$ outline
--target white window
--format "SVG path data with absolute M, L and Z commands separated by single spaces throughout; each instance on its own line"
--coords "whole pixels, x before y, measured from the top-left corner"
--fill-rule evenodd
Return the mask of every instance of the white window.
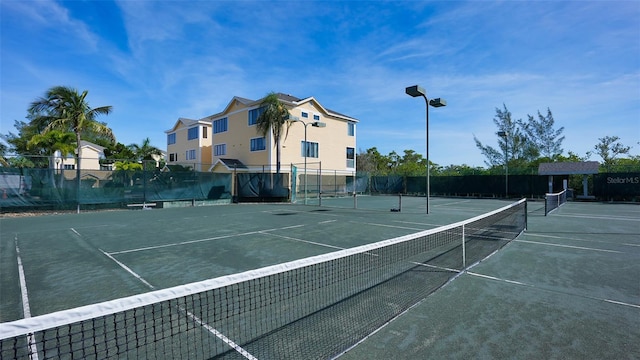
M 351 122 L 349 122 L 348 125 L 348 136 L 355 136 L 355 123 Z
M 196 160 L 196 150 L 194 149 L 190 150 L 187 150 L 186 153 L 186 160 Z
M 250 150 L 253 151 L 262 151 L 266 149 L 266 142 L 264 137 L 259 137 L 261 138 L 253 138 L 251 139 Z
M 221 156 L 226 155 L 226 144 L 218 144 L 214 146 L 214 156 Z
M 346 150 L 346 167 L 349 168 L 355 168 L 355 149 L 350 147 L 347 147 Z
M 172 133 L 167 135 L 167 143 L 168 145 L 175 144 L 176 142 L 176 134 L 174 133 Z
M 301 141 L 301 156 L 303 157 L 307 157 L 318 158 L 319 156 L 319 147 L 318 143 L 314 142 L 309 142 Z
M 313 115 L 313 117 L 314 121 L 318 121 L 320 120 L 320 116 L 318 115 Z
M 302 113 L 301 111 L 301 117 L 304 118 L 308 118 L 308 113 L 303 111 Z

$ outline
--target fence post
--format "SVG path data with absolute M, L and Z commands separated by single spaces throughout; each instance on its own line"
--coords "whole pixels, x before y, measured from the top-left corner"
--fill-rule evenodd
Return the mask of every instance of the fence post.
M 318 185 L 318 192 L 319 202 L 319 206 L 322 206 L 322 195 L 321 197 L 322 189 L 322 167 L 321 162 L 319 162 Z

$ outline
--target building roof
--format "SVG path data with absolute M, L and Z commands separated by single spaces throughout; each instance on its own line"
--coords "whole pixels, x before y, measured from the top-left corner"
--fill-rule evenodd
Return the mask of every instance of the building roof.
M 81 147 L 90 147 L 94 148 L 97 152 L 103 152 L 105 148 L 104 147 L 85 140 L 82 140 L 80 141 Z
M 174 131 L 178 128 L 180 124 L 184 124 L 187 127 L 192 126 L 198 124 L 210 125 L 212 123 L 202 120 L 196 120 L 185 118 L 180 117 L 171 129 L 165 131 L 165 133 L 170 133 Z
M 358 122 L 358 120 L 349 116 L 324 107 L 313 97 L 299 98 L 289 94 L 280 93 L 276 93 L 279 100 L 293 107 L 298 106 L 307 102 L 314 102 L 315 104 L 329 115 L 347 120 L 347 121 Z M 203 118 L 202 120 L 210 121 L 225 114 L 236 100 L 246 106 L 258 106 L 263 99 L 252 100 L 236 96 L 235 95 L 227 105 L 223 111 Z
M 216 166 L 218 163 L 222 163 L 228 170 L 241 169 L 247 169 L 249 168 L 245 165 L 239 160 L 237 159 L 221 158 L 216 161 L 216 162 L 212 167 L 212 168 Z
M 599 163 L 596 161 L 590 161 L 586 162 L 570 162 L 548 163 L 543 163 L 539 164 L 538 175 L 576 175 L 597 174 L 599 169 Z

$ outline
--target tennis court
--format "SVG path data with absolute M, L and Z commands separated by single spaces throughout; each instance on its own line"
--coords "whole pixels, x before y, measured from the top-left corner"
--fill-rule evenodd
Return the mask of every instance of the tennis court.
M 595 339 L 599 335 L 617 348 L 605 353 L 637 357 L 639 348 L 635 343 L 640 325 L 640 238 L 639 206 L 568 203 L 544 218 L 544 203 L 531 203 L 528 209 L 529 229 L 496 254 L 449 282 L 466 265 L 458 263 L 460 256 L 440 257 L 439 252 L 454 254 L 461 248 L 438 236 L 435 247 L 424 250 L 425 260 L 402 260 L 402 264 L 426 263 L 431 271 L 415 271 L 413 264 L 399 274 L 382 274 L 384 286 L 366 283 L 371 274 L 354 276 L 361 284 L 338 301 L 343 306 L 327 311 L 314 309 L 281 309 L 265 297 L 265 315 L 272 324 L 257 332 L 251 331 L 247 347 L 228 336 L 236 330 L 217 326 L 212 341 L 198 346 L 228 349 L 213 356 L 228 358 L 252 358 L 252 353 L 268 354 L 257 358 L 287 358 L 287 349 L 304 347 L 313 353 L 315 346 L 306 346 L 345 331 L 353 320 L 367 315 L 369 299 L 391 297 L 426 284 L 426 290 L 413 295 L 407 304 L 448 282 L 448 284 L 342 356 L 346 358 L 395 358 L 475 356 L 504 357 L 516 349 L 525 357 L 558 357 L 605 354 Z M 361 199 L 352 207 L 349 199 L 308 206 L 286 204 L 238 205 L 155 210 L 117 211 L 0 219 L 2 287 L 0 321 L 7 322 L 29 316 L 34 316 L 226 276 L 226 282 L 236 274 L 364 246 L 476 217 L 510 204 L 510 201 L 431 198 L 431 214 L 419 213 L 425 198 L 390 199 Z M 324 295 L 315 284 L 304 290 L 295 273 L 287 273 L 287 287 L 256 281 L 249 290 L 231 287 L 219 305 L 236 314 L 234 298 L 241 298 L 252 312 L 255 301 L 244 298 L 266 287 L 271 297 L 287 297 L 282 293 L 297 292 L 306 303 Z M 190 334 L 208 326 L 190 310 L 196 301 L 190 298 L 190 304 L 170 304 L 170 318 L 180 317 L 180 309 L 189 314 L 168 327 Z M 153 352 L 125 352 L 139 358 L 162 356 L 191 358 L 192 349 L 172 343 Z M 468 246 L 466 257 L 490 253 L 508 242 L 492 243 L 490 248 Z M 334 260 L 315 272 L 322 274 L 354 266 Z M 385 256 L 366 248 L 366 263 Z M 343 328 L 325 319 L 338 316 L 342 319 Z M 401 200 L 403 211 L 393 212 L 386 207 L 392 208 Z M 349 341 L 339 337 L 339 354 Z M 512 225 L 501 223 L 491 234 Z M 381 203 L 367 209 L 368 200 Z M 233 325 L 246 325 L 244 317 Z M 487 226 L 480 237 L 487 239 Z

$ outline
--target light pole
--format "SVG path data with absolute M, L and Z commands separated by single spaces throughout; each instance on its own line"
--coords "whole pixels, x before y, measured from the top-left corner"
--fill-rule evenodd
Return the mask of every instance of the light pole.
M 505 198 L 508 198 L 508 137 L 509 133 L 504 131 L 500 131 L 496 134 L 504 139 L 505 143 L 505 194 Z
M 286 120 L 291 123 L 298 122 L 302 123 L 304 126 L 304 204 L 307 205 L 307 158 L 309 154 L 309 148 L 307 140 L 307 124 L 312 126 L 321 128 L 326 127 L 326 123 L 317 121 L 311 122 L 305 122 L 294 116 L 295 117 L 290 117 Z
M 418 97 L 422 96 L 424 98 L 426 106 L 426 160 L 427 164 L 426 187 L 426 213 L 429 214 L 430 181 L 429 147 L 429 106 L 437 107 L 441 107 L 446 106 L 446 100 L 439 98 L 428 100 L 425 89 L 418 85 L 414 85 L 406 88 L 405 93 L 413 97 Z

